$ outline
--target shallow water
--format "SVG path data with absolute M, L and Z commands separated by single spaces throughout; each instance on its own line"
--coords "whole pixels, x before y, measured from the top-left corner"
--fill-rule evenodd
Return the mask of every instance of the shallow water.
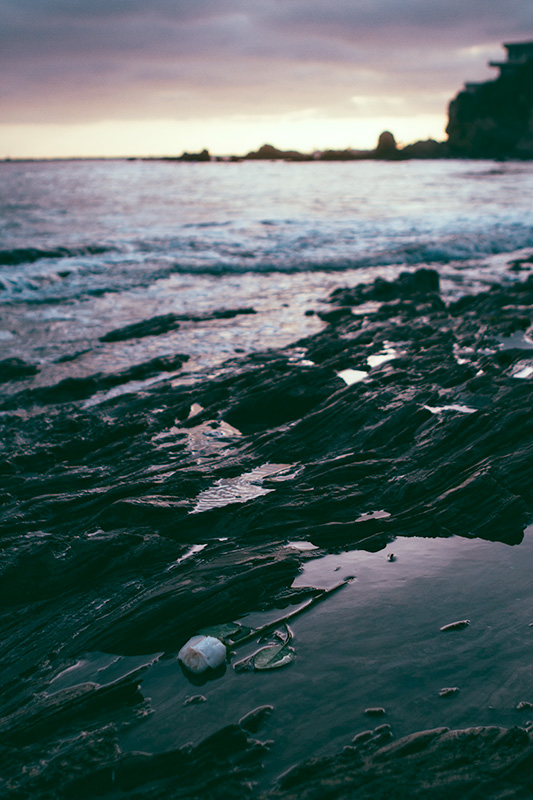
M 515 708 L 522 701 L 533 702 L 528 664 L 533 652 L 533 589 L 530 578 L 530 560 L 533 556 L 533 527 L 529 527 L 520 547 L 453 537 L 449 539 L 399 538 L 378 553 L 355 551 L 310 558 L 294 585 L 330 588 L 349 575 L 355 579 L 330 598 L 291 621 L 296 658 L 291 666 L 269 673 L 235 673 L 229 664 L 224 676 L 203 683 L 197 679 L 192 684 L 180 668 L 176 656 L 153 662 L 143 681 L 143 691 L 154 711 L 121 738 L 122 749 L 162 752 L 190 741 L 197 743 L 207 735 L 265 703 L 275 708 L 259 737 L 275 741 L 262 780 L 267 784 L 291 765 L 309 756 L 336 752 L 359 733 L 377 724 L 363 712 L 370 707 L 383 707 L 387 713 L 381 719 L 391 725 L 396 736 L 443 725 L 455 728 L 473 725 L 523 725 L 532 713 Z M 122 658 L 90 653 L 52 683 L 49 692 L 90 679 L 105 683 L 153 660 L 154 656 Z M 243 617 L 242 622 L 254 628 L 293 609 Z M 442 632 L 443 625 L 468 618 L 471 624 L 461 631 Z M 439 697 L 440 689 L 457 686 L 459 693 L 449 697 Z M 252 643 L 236 653 L 233 662 L 257 648 Z M 205 696 L 205 703 L 186 703 L 188 697 Z

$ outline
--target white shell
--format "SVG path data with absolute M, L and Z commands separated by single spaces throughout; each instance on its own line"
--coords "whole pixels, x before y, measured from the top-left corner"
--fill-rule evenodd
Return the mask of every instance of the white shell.
M 196 674 L 201 674 L 210 668 L 215 669 L 223 663 L 226 659 L 227 652 L 226 647 L 220 640 L 212 636 L 196 635 L 190 639 L 179 651 L 178 656 L 179 661 L 190 671 Z

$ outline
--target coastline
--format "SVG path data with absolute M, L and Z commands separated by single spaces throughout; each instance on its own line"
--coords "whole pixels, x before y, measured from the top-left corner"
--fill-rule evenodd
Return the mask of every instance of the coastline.
M 329 310 L 319 312 L 327 328 L 287 347 L 232 360 L 224 375 L 190 387 L 173 380 L 84 409 L 59 384 L 41 398 L 21 391 L 3 400 L 0 419 L 5 441 L 3 508 L 4 689 L 0 737 L 9 798 L 25 791 L 50 798 L 114 793 L 116 786 L 144 797 L 194 797 L 202 791 L 195 774 L 215 784 L 220 797 L 245 796 L 258 773 L 244 766 L 248 758 L 275 761 L 275 748 L 254 742 L 251 718 L 215 733 L 204 745 L 141 756 L 117 749 L 117 742 L 132 730 L 138 735 L 154 704 L 142 690 L 156 669 L 165 670 L 168 691 L 180 680 L 192 696 L 205 695 L 225 677 L 195 686 L 179 669 L 176 654 L 187 638 L 206 626 L 230 622 L 253 612 L 291 610 L 317 590 L 292 584 L 303 565 L 330 551 L 386 552 L 398 537 L 446 538 L 456 536 L 519 547 L 532 512 L 530 407 L 533 344 L 528 335 L 533 304 L 533 278 L 493 286 L 490 291 L 444 304 L 436 271 L 424 269 L 333 292 Z M 435 797 L 445 787 L 479 788 L 480 774 L 500 769 L 497 785 L 484 787 L 484 797 L 496 797 L 503 781 L 514 787 L 525 785 L 518 764 L 532 752 L 527 722 L 509 734 L 497 723 L 450 737 L 442 731 L 379 751 L 393 736 L 385 721 L 354 748 L 296 772 L 277 790 L 267 790 L 265 797 L 319 796 L 325 782 L 350 796 L 356 775 L 372 776 L 372 797 L 385 796 L 403 769 L 411 788 L 415 768 L 422 781 L 431 781 L 434 770 L 467 750 L 467 765 L 454 772 L 454 779 L 435 777 Z M 112 655 L 115 672 L 91 660 L 96 653 Z M 527 275 L 533 263 L 531 256 L 510 267 Z M 169 789 L 175 775 L 188 776 L 189 784 Z M 293 541 L 314 544 L 315 550 L 285 546 Z M 37 404 L 37 412 L 23 419 L 18 412 Z M 528 628 L 523 629 L 525 663 Z M 269 463 L 278 469 L 256 473 Z

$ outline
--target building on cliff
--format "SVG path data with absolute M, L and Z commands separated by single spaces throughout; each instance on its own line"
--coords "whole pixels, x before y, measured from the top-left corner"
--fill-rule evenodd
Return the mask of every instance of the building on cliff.
M 510 75 L 514 73 L 523 65 L 533 61 L 533 42 L 521 42 L 517 43 L 504 44 L 503 46 L 507 51 L 507 59 L 504 61 L 490 61 L 488 66 L 500 68 L 500 75 Z
M 453 156 L 475 158 L 512 158 L 533 159 L 533 41 L 504 44 L 507 54 L 507 60 L 489 62 L 489 66 L 499 68 L 500 74 L 496 79 L 482 83 L 468 83 L 449 105 L 449 120 L 447 128 L 449 153 Z

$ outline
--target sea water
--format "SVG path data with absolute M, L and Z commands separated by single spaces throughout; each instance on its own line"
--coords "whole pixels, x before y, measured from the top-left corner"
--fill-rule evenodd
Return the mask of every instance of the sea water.
M 444 296 L 451 297 L 486 287 L 490 282 L 520 278 L 508 271 L 509 261 L 533 247 L 531 200 L 533 193 L 533 164 L 528 162 L 442 161 L 315 163 L 254 162 L 197 164 L 159 161 L 101 161 L 0 162 L 0 352 L 3 358 L 14 357 L 39 365 L 39 374 L 27 384 L 52 384 L 61 379 L 123 369 L 151 358 L 179 352 L 190 356 L 181 373 L 203 376 L 233 356 L 286 345 L 323 327 L 313 312 L 322 308 L 329 292 L 337 286 L 393 277 L 400 271 L 426 265 L 439 270 Z M 164 335 L 104 344 L 99 341 L 108 331 L 161 314 L 207 314 L 214 310 L 248 307 L 259 313 L 183 326 Z

